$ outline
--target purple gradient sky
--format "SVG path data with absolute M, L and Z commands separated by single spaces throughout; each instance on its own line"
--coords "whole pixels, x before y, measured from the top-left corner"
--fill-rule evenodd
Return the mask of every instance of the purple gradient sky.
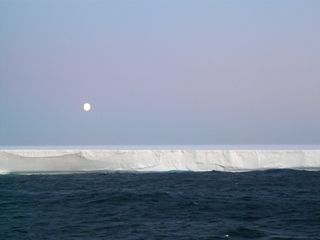
M 320 0 L 221 1 L 187 1 L 183 0 L 139 1 L 84 1 L 0 0 L 0 145 L 84 145 L 135 144 L 320 144 Z M 87 101 L 92 104 L 92 112 L 84 113 L 81 105 Z

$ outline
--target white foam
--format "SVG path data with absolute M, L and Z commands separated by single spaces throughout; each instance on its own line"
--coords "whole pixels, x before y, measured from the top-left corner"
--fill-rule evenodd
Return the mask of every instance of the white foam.
M 282 149 L 269 149 L 259 150 L 239 149 L 235 150 L 227 149 L 220 150 L 206 149 L 168 149 L 166 150 L 156 149 L 69 149 L 11 149 L 7 150 L 0 150 L 0 173 L 17 172 L 63 172 L 86 171 L 98 171 L 102 170 L 113 171 L 222 171 L 235 172 L 259 170 L 274 169 L 287 169 L 320 170 L 320 150 L 304 149 L 303 150 L 293 149 L 286 150 Z

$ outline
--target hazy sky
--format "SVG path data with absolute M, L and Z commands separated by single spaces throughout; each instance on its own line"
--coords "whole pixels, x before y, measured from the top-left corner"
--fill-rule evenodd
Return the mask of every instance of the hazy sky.
M 233 1 L 177 0 L 137 1 L 61 0 L 48 1 L 38 0 L 0 0 L 0 145 L 83 145 L 130 144 L 320 144 L 320 1 L 303 0 Z M 84 102 L 90 102 L 93 110 L 85 113 L 82 108 Z

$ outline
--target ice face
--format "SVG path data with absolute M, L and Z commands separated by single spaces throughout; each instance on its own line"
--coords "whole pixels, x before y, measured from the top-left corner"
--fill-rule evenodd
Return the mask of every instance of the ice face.
M 52 149 L 48 150 L 42 149 L 27 149 L 23 150 L 0 150 L 0 168 L 2 173 L 15 172 L 31 172 L 90 171 L 97 171 L 101 170 L 114 171 L 228 171 L 232 172 L 286 168 L 291 169 L 320 170 L 320 150 L 270 150 L 197 150 L 193 149 L 149 150 L 119 149 L 115 150 L 109 149 L 83 149 L 79 150 L 73 149 Z

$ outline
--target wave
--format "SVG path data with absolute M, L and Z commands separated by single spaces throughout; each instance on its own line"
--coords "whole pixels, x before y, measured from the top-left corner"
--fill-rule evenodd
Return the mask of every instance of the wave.
M 144 171 L 148 172 L 157 171 L 217 171 L 238 172 L 259 170 L 278 169 L 313 170 L 320 170 L 320 150 L 250 150 L 201 150 L 187 149 L 183 150 L 173 149 L 168 150 L 150 149 L 136 150 L 130 149 L 126 150 L 122 149 L 113 150 L 109 149 L 73 150 L 61 149 L 51 150 L 39 149 L 35 150 L 31 149 L 17 150 L 0 150 L 0 174 L 26 172 L 70 172 L 93 171 Z

